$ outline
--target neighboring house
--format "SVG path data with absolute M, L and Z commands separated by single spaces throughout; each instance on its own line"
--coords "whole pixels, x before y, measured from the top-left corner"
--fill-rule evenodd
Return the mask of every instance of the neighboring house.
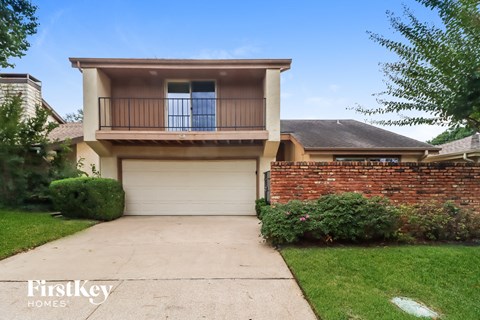
M 71 139 L 71 153 L 68 157 L 72 162 L 76 162 L 80 159 L 83 159 L 84 166 L 82 170 L 90 174 L 92 173 L 91 168 L 91 164 L 95 165 L 98 170 L 98 155 L 83 142 L 83 133 L 82 124 L 74 123 L 66 123 L 64 119 L 42 98 L 42 82 L 29 74 L 7 73 L 0 73 L 0 103 L 6 94 L 15 95 L 21 95 L 24 105 L 24 115 L 27 117 L 35 116 L 35 110 L 37 106 L 41 106 L 49 112 L 48 121 L 60 125 L 50 133 L 49 138 L 52 142 L 62 142 L 68 139 Z
M 275 161 L 280 141 L 280 73 L 290 68 L 291 59 L 232 60 L 124 59 L 70 58 L 72 65 L 83 73 L 84 114 L 84 140 L 100 157 L 100 168 L 102 176 L 120 180 L 126 192 L 126 215 L 254 215 L 254 200 L 263 194 L 264 182 L 263 173 L 269 170 L 271 161 Z
M 90 175 L 94 173 L 92 169 L 99 170 L 99 157 L 83 140 L 83 123 L 65 123 L 61 124 L 50 133 L 49 138 L 52 141 L 57 141 L 62 142 L 69 141 L 71 151 L 68 157 L 69 160 L 74 163 L 79 163 L 82 165 L 79 169 Z
M 42 85 L 40 81 L 34 77 L 28 74 L 8 73 L 0 73 L 0 101 L 2 101 L 4 96 L 8 94 L 13 95 L 21 95 L 24 103 L 25 112 L 25 116 L 31 117 L 35 115 L 35 110 L 38 105 L 48 110 L 50 115 L 47 121 L 62 124 L 66 122 L 63 119 L 42 97 L 41 89 Z
M 467 162 L 480 163 L 480 132 L 473 135 L 462 139 L 461 139 L 440 145 L 438 145 L 441 149 L 438 155 L 429 156 L 425 161 L 432 162 Z
M 423 162 L 428 155 L 437 154 L 440 148 L 382 129 L 354 120 L 281 120 L 281 144 L 277 156 L 277 161 L 319 161 L 323 162 L 340 161 L 369 161 L 392 162 Z

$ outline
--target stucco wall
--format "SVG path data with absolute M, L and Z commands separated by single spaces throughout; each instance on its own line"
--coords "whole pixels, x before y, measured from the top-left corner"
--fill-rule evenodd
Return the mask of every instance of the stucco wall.
M 310 161 L 321 162 L 329 162 L 334 161 L 334 157 L 332 154 L 328 155 L 316 154 L 311 154 L 310 157 Z
M 89 176 L 93 174 L 92 169 L 92 165 L 94 166 L 96 171 L 100 171 L 100 159 L 99 157 L 92 148 L 90 148 L 88 144 L 84 142 L 81 142 L 76 145 L 76 161 L 82 161 L 83 165 L 82 171 L 86 172 Z
M 284 151 L 285 161 L 306 161 L 327 162 L 331 162 L 335 160 L 335 155 L 342 156 L 353 156 L 357 155 L 362 156 L 387 156 L 391 155 L 396 157 L 400 156 L 400 162 L 420 162 L 424 156 L 424 153 L 420 151 L 411 151 L 399 150 L 396 152 L 391 150 L 383 151 L 365 149 L 361 150 L 345 151 L 329 151 L 323 150 L 317 151 L 305 150 L 299 142 L 293 139 L 291 140 L 286 140 L 284 136 L 281 141 L 284 146 Z

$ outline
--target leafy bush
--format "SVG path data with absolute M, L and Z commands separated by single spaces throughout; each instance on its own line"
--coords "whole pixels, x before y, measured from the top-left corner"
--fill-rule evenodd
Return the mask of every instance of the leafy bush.
M 397 226 L 397 213 L 394 207 L 390 205 L 389 199 L 381 197 L 375 197 L 367 198 L 360 194 L 356 193 L 344 193 L 323 196 L 318 200 L 317 209 L 321 212 L 321 216 L 317 223 L 316 230 L 329 239 L 336 241 L 360 241 L 383 240 L 391 238 L 394 234 Z
M 316 202 L 305 202 L 294 200 L 286 204 L 273 204 L 262 209 L 262 221 L 261 232 L 264 238 L 275 244 L 290 243 L 297 242 L 306 236 L 315 231 L 315 219 L 318 215 L 316 208 Z
M 323 196 L 318 201 L 303 201 L 293 200 L 286 204 L 273 204 L 269 206 L 262 206 L 260 211 L 262 223 L 261 232 L 264 238 L 275 244 L 294 243 L 307 239 L 321 239 L 326 242 L 360 242 L 394 240 L 402 242 L 431 241 L 462 241 L 480 239 L 480 214 L 456 207 L 452 202 L 445 203 L 433 202 L 410 205 L 392 206 L 387 198 L 379 197 L 368 198 L 356 193 L 344 193 Z
M 304 202 L 296 200 L 291 201 L 287 204 L 275 204 L 262 210 L 262 223 L 261 234 L 268 240 L 276 244 L 297 242 L 302 239 L 307 238 L 322 239 L 327 242 L 338 241 L 350 241 L 357 242 L 362 241 L 383 240 L 391 238 L 395 233 L 397 226 L 397 213 L 395 208 L 390 205 L 387 199 L 379 197 L 367 198 L 357 193 L 342 193 L 344 194 L 322 196 L 318 201 L 308 201 Z
M 125 194 L 120 183 L 112 179 L 100 178 L 80 177 L 54 181 L 50 185 L 50 191 L 55 209 L 59 211 L 65 216 L 75 218 L 83 218 L 109 221 L 118 218 L 123 214 Z
M 398 231 L 398 235 L 399 240 L 409 242 L 417 240 L 435 240 L 462 241 L 480 238 L 480 215 L 468 210 L 458 208 L 452 202 L 441 203 L 432 201 L 415 205 L 403 205 L 399 207 L 399 211 L 400 227 Z
M 52 146 L 48 138 L 49 133 L 59 125 L 49 122 L 49 112 L 40 106 L 36 107 L 34 116 L 24 117 L 23 101 L 21 96 L 11 94 L 7 92 L 0 106 L 0 206 L 15 207 L 30 207 L 35 208 L 39 206 L 49 207 L 50 203 L 48 188 L 51 181 L 64 178 L 80 176 L 80 172 L 68 161 L 67 156 L 69 151 L 66 143 L 59 144 L 60 152 L 53 153 L 49 151 Z
M 255 209 L 257 217 L 261 220 L 262 218 L 262 210 L 266 207 L 268 207 L 268 205 L 265 199 L 266 198 L 260 198 L 255 201 Z

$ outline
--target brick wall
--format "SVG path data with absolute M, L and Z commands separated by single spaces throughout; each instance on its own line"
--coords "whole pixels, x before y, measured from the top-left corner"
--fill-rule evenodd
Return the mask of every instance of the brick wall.
M 348 162 L 273 162 L 271 168 L 271 201 L 283 203 L 293 199 L 316 199 L 325 194 L 344 192 L 358 192 L 370 196 L 377 195 L 386 196 L 395 202 L 402 203 L 413 203 L 428 200 L 434 200 L 443 201 L 452 200 L 459 205 L 464 206 L 480 211 L 480 164 L 460 163 L 402 163 L 398 164 L 378 163 Z

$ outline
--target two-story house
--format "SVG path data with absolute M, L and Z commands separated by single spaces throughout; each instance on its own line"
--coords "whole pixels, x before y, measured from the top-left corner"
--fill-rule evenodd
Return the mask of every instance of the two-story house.
M 199 60 L 159 59 L 118 59 L 70 58 L 73 67 L 80 69 L 83 73 L 84 107 L 83 140 L 99 155 L 101 176 L 120 180 L 126 192 L 126 215 L 233 215 L 254 214 L 254 200 L 264 195 L 264 173 L 269 171 L 271 161 L 350 161 L 421 162 L 438 153 L 440 148 L 354 120 L 280 120 L 280 73 L 290 68 L 291 59 Z
M 280 125 L 280 73 L 290 68 L 291 59 L 233 60 L 125 59 L 70 58 L 72 65 L 83 73 L 84 106 L 83 139 L 100 157 L 101 176 L 120 180 L 126 192 L 126 215 L 237 215 L 254 214 L 254 200 L 263 194 L 264 182 L 263 173 L 269 170 L 270 162 L 275 160 L 281 140 Z

